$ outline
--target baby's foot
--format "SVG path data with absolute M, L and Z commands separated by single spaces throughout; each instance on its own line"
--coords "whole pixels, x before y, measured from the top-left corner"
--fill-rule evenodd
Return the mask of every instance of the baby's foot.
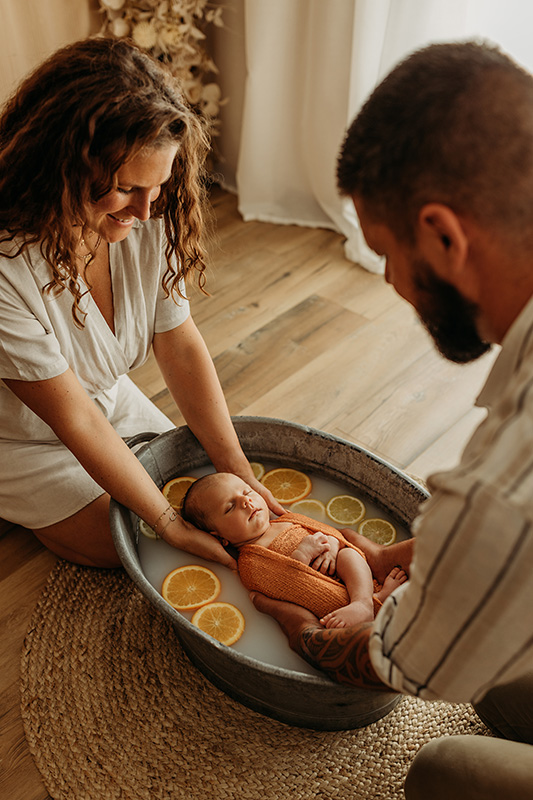
M 408 576 L 402 568 L 398 567 L 394 567 L 386 578 L 380 591 L 375 594 L 375 597 L 379 599 L 382 602 L 397 588 L 408 580 Z
M 323 553 L 330 549 L 327 536 L 317 531 L 316 533 L 307 535 L 301 542 L 297 548 L 292 552 L 291 557 L 309 566 L 313 560 Z
M 360 602 L 354 602 L 333 611 L 323 617 L 319 622 L 327 628 L 341 628 L 355 625 L 373 620 L 374 616 L 372 607 Z

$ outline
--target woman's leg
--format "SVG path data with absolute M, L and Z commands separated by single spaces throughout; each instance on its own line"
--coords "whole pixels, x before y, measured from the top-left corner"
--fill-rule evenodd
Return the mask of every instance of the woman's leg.
M 42 543 L 46 547 L 61 558 L 81 565 L 108 568 L 118 567 L 121 563 L 113 544 L 109 522 L 109 495 L 103 494 L 75 514 L 59 522 L 49 526 L 33 530 L 34 534 Z

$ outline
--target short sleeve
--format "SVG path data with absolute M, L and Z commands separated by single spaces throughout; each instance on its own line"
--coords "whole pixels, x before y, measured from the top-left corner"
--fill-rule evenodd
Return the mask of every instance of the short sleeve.
M 171 296 L 166 297 L 161 280 L 159 285 L 155 318 L 155 333 L 162 333 L 177 327 L 187 320 L 190 314 L 190 305 L 186 293 L 185 283 L 182 279 L 179 283 L 179 288 L 182 298 L 176 291 Z
M 45 380 L 61 374 L 68 368 L 68 364 L 61 352 L 59 343 L 54 333 L 47 314 L 45 299 L 34 279 L 23 258 L 9 259 L 0 258 L 0 378 L 27 380 Z M 17 284 L 13 279 L 16 275 Z

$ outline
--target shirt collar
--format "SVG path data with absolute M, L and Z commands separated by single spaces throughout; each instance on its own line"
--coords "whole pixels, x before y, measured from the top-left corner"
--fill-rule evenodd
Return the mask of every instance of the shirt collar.
M 502 342 L 501 350 L 483 387 L 476 400 L 476 406 L 490 408 L 495 400 L 501 396 L 502 386 L 506 386 L 515 372 L 519 369 L 527 353 L 533 346 L 533 296 L 509 328 Z

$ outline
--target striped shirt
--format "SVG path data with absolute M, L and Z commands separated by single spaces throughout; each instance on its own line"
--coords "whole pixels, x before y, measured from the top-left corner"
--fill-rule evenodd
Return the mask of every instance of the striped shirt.
M 476 404 L 487 409 L 487 415 L 472 437 L 458 466 L 451 471 L 434 474 L 428 481 L 432 497 L 424 503 L 412 527 L 417 539 L 410 579 L 387 600 L 376 618 L 370 643 L 370 658 L 379 678 L 397 690 L 429 700 L 438 698 L 454 702 L 478 701 L 492 686 L 507 683 L 533 668 L 533 298 L 507 332 L 501 350 Z

